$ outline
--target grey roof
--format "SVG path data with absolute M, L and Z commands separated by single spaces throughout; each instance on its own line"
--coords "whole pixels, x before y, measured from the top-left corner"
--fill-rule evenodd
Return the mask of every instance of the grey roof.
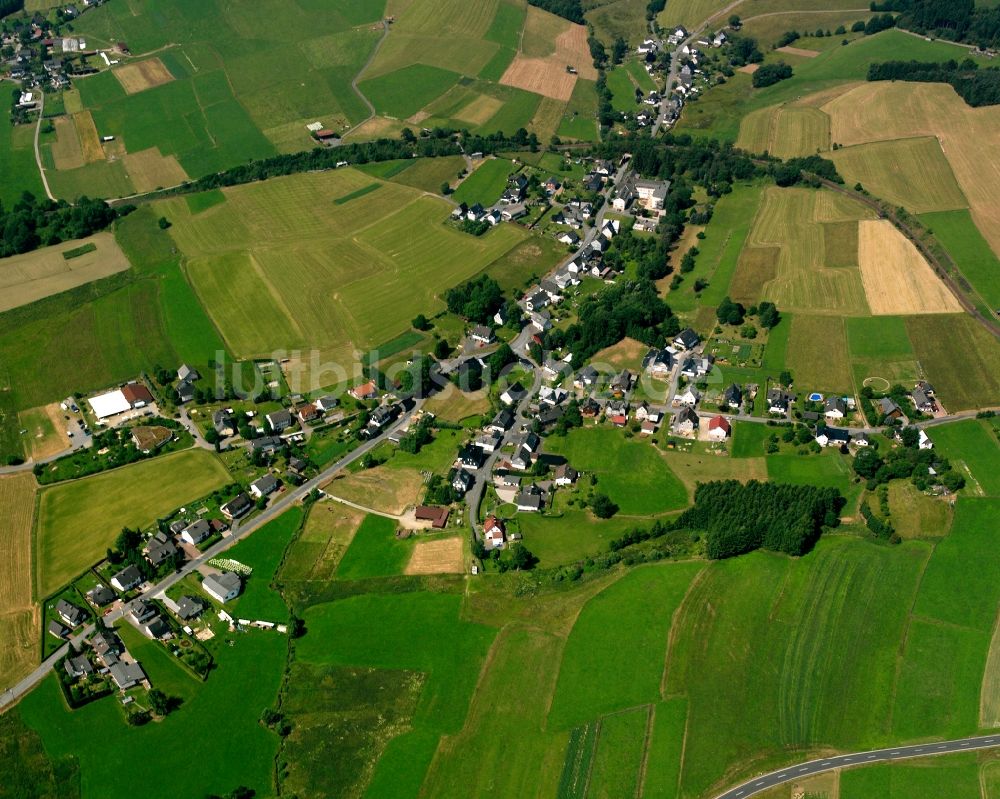
M 99 607 L 102 607 L 114 601 L 117 596 L 113 590 L 103 585 L 98 585 L 86 594 L 91 602 Z
M 824 410 L 827 413 L 837 411 L 843 414 L 847 412 L 847 406 L 843 399 L 839 397 L 831 397 L 826 399 Z
M 198 519 L 183 529 L 183 532 L 188 534 L 196 544 L 208 537 L 211 532 L 211 527 L 207 520 L 203 519 Z
M 56 605 L 56 612 L 71 625 L 75 627 L 87 619 L 87 614 L 80 608 L 64 599 L 60 599 Z
M 58 620 L 51 620 L 47 628 L 48 632 L 56 637 L 61 639 L 66 637 L 71 631 L 71 630 Z
M 253 504 L 248 495 L 242 492 L 221 507 L 232 516 L 236 516 L 241 515 L 249 511 Z
M 152 565 L 157 566 L 163 563 L 174 556 L 178 551 L 176 545 L 171 541 L 167 541 L 149 547 L 146 554 L 148 559 Z
M 177 603 L 177 615 L 183 620 L 188 620 L 194 618 L 202 613 L 206 608 L 205 604 L 200 598 L 187 595 L 183 595 Z
M 278 482 L 274 475 L 268 473 L 261 477 L 250 485 L 262 494 L 269 494 L 278 488 Z
M 241 583 L 240 576 L 232 572 L 223 572 L 217 575 L 209 575 L 204 578 L 202 585 L 207 589 L 211 588 L 217 594 L 224 596 L 235 590 L 239 590 Z
M 268 423 L 272 428 L 276 428 L 280 426 L 289 426 L 292 421 L 291 413 L 286 409 L 283 409 L 266 414 L 266 419 Z
M 517 496 L 515 503 L 518 507 L 528 507 L 536 509 L 540 509 L 543 503 L 544 499 L 543 495 L 535 492 L 529 489 L 520 492 Z
M 64 664 L 64 668 L 69 676 L 74 677 L 85 675 L 92 674 L 94 670 L 92 665 L 85 655 L 81 654 L 74 657 L 67 658 Z
M 250 447 L 252 451 L 275 450 L 283 449 L 285 445 L 285 441 L 281 438 L 277 436 L 264 436 L 250 441 Z
M 112 577 L 122 586 L 138 585 L 142 580 L 142 573 L 133 565 L 129 565 Z
M 699 418 L 692 408 L 686 407 L 679 411 L 675 418 L 676 420 L 675 424 L 689 423 L 694 427 L 699 427 Z
M 97 632 L 91 637 L 91 646 L 98 655 L 103 657 L 106 653 L 110 652 L 114 653 L 120 651 L 121 647 L 116 635 L 112 630 L 104 629 Z
M 686 328 L 677 335 L 674 340 L 681 342 L 686 349 L 690 349 L 698 344 L 700 340 L 699 336 L 690 328 Z
M 846 430 L 827 426 L 817 429 L 817 436 L 825 435 L 830 441 L 839 441 L 846 443 L 850 441 L 851 437 L 850 433 Z
M 884 414 L 888 414 L 894 412 L 901 412 L 901 410 L 894 400 L 888 397 L 883 397 L 878 400 L 879 411 Z
M 110 667 L 110 672 L 113 679 L 120 689 L 125 689 L 147 678 L 140 666 L 137 662 L 128 663 L 122 662 L 118 662 Z
M 171 633 L 171 629 L 168 623 L 160 616 L 156 616 L 145 625 L 146 632 L 152 637 L 157 639 L 162 638 Z

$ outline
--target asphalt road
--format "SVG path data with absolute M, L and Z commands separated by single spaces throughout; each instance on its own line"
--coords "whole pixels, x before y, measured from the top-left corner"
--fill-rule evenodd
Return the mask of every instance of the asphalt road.
M 832 770 L 901 760 L 1000 747 L 1000 733 L 992 735 L 966 738 L 949 741 L 888 748 L 813 760 L 753 778 L 717 796 L 717 799 L 746 799 L 775 786 Z

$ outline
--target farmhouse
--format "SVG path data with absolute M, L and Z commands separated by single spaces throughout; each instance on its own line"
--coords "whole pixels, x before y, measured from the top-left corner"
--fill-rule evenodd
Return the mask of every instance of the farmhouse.
M 234 599 L 240 592 L 242 583 L 239 575 L 232 572 L 223 572 L 219 574 L 212 574 L 205 577 L 202 583 L 202 589 L 219 602 L 224 603 Z
M 112 577 L 110 582 L 113 587 L 120 592 L 127 592 L 139 586 L 143 581 L 142 575 L 134 565 L 129 565 Z
M 730 424 L 726 418 L 718 414 L 710 420 L 708 426 L 708 435 L 710 439 L 718 441 L 724 440 L 730 435 L 731 431 Z
M 442 529 L 446 526 L 450 513 L 449 507 L 430 506 L 420 505 L 415 510 L 415 519 L 422 521 L 427 521 L 431 522 L 431 526 L 436 529 Z
M 243 516 L 253 508 L 253 504 L 247 494 L 241 492 L 231 500 L 220 507 L 220 511 L 229 519 L 237 519 Z
M 252 483 L 249 488 L 250 494 L 254 497 L 258 499 L 268 496 L 272 493 L 277 490 L 279 484 L 276 478 L 271 474 L 266 474 Z
M 283 409 L 266 414 L 265 418 L 270 430 L 276 433 L 279 433 L 292 426 L 294 421 L 290 412 L 286 409 Z
M 503 546 L 505 541 L 506 533 L 505 527 L 502 521 L 491 515 L 485 520 L 483 529 L 484 533 L 484 544 L 488 550 L 499 548 Z
M 208 522 L 203 519 L 198 519 L 183 529 L 180 535 L 182 541 L 190 545 L 197 545 L 207 538 L 211 533 L 211 528 Z

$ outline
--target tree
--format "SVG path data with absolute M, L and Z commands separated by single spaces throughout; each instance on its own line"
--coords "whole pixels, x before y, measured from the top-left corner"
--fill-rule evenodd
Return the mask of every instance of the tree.
M 410 322 L 413 328 L 420 331 L 427 331 L 430 327 L 430 323 L 424 314 L 419 314 Z
M 436 342 L 434 352 L 435 357 L 439 360 L 445 359 L 451 352 L 451 347 L 447 340 L 442 338 Z
M 728 22 L 730 28 L 734 30 L 738 30 L 741 26 L 741 16 L 734 14 L 729 17 Z
M 751 340 L 756 338 L 757 334 L 756 328 L 751 324 L 744 324 L 740 329 L 740 334 L 743 338 Z
M 918 446 L 919 440 L 919 432 L 917 428 L 910 426 L 900 429 L 900 440 L 904 447 L 912 448 Z
M 784 62 L 780 62 L 765 64 L 759 67 L 752 75 L 752 84 L 754 88 L 763 88 L 792 77 L 793 73 L 792 67 Z
M 870 448 L 861 448 L 855 457 L 853 466 L 855 473 L 864 478 L 869 479 L 873 479 L 883 465 L 883 461 L 876 451 Z
M 745 310 L 742 304 L 734 302 L 729 296 L 726 296 L 717 308 L 717 317 L 720 323 L 732 325 L 739 325 L 743 323 L 745 315 Z
M 793 383 L 793 377 L 790 371 L 784 370 L 780 372 L 778 380 L 781 385 L 788 387 Z
M 444 181 L 441 185 L 440 190 L 441 195 L 446 196 L 451 194 L 452 190 L 450 185 L 448 181 Z
M 614 42 L 612 48 L 612 60 L 614 64 L 621 64 L 628 51 L 628 45 L 624 38 L 619 35 Z
M 171 223 L 169 221 L 166 217 L 161 216 L 158 220 L 158 225 L 161 230 L 165 230 L 171 227 Z
M 511 559 L 513 567 L 518 570 L 531 570 L 539 560 L 522 544 L 518 543 L 511 548 Z
M 615 503 L 605 493 L 595 493 L 590 501 L 591 508 L 597 518 L 608 519 L 614 516 L 619 511 L 619 506 Z
M 758 320 L 761 326 L 766 329 L 773 329 L 780 321 L 780 316 L 774 303 L 765 301 L 759 304 L 757 312 Z

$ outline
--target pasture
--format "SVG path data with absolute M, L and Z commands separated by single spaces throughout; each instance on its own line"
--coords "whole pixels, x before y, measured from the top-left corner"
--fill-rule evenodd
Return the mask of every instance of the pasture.
M 664 691 L 667 696 L 685 694 L 689 702 L 681 787 L 682 796 L 704 795 L 736 782 L 736 774 L 751 774 L 769 765 L 803 760 L 805 750 L 825 746 L 855 750 L 883 742 L 888 735 L 894 670 L 910 600 L 915 594 L 929 545 L 911 541 L 891 550 L 848 538 L 822 539 L 815 551 L 800 560 L 759 553 L 710 564 L 685 598 L 674 623 Z M 781 658 L 760 658 L 760 651 L 782 652 Z M 754 641 L 752 646 L 734 646 L 735 641 Z
M 599 735 L 591 769 L 587 797 L 600 797 L 636 796 L 640 790 L 641 770 L 645 753 L 647 729 L 651 721 L 651 708 L 644 707 L 611 715 L 601 720 Z
M 873 765 L 845 770 L 840 774 L 839 795 L 842 799 L 865 799 L 877 796 L 881 799 L 934 799 L 941 796 L 968 797 L 995 799 L 992 793 L 981 794 L 980 769 L 986 770 L 987 765 L 980 766 L 972 752 L 924 759 L 910 760 L 903 763 Z
M 548 725 L 554 729 L 569 729 L 608 713 L 658 701 L 673 614 L 705 564 L 693 561 L 647 567 L 631 571 L 589 600 L 579 614 L 566 643 L 548 716 Z M 627 616 L 621 615 L 624 607 L 629 608 Z
M 936 427 L 932 430 L 935 446 L 939 452 L 953 463 L 960 463 L 967 467 L 972 478 L 967 494 L 975 495 L 979 493 L 992 497 L 1000 497 L 1000 448 L 993 427 L 981 420 L 966 420 Z
M 889 220 L 862 220 L 858 226 L 858 261 L 868 304 L 873 315 L 891 315 L 959 312 L 963 309 L 957 299 L 939 278 L 913 244 Z
M 326 501 L 315 503 L 311 506 L 303 530 L 287 551 L 281 570 L 281 577 L 283 582 L 312 581 L 325 581 L 332 579 L 339 563 L 365 516 L 363 512 L 337 502 Z
M 921 137 L 875 142 L 837 149 L 826 154 L 849 185 L 859 183 L 874 195 L 917 214 L 967 208 L 968 204 L 936 137 Z
M 336 570 L 336 578 L 346 580 L 402 574 L 413 550 L 412 542 L 398 540 L 395 536 L 397 526 L 395 520 L 373 514 L 367 514 L 358 527 Z
M 947 501 L 925 495 L 917 490 L 910 482 L 896 480 L 889 483 L 889 505 L 895 530 L 903 538 L 926 538 L 940 537 L 947 534 L 952 524 L 953 510 Z
M 8 114 L 0 123 L 0 171 L 6 176 L 0 187 L 0 200 L 7 208 L 19 199 L 23 191 L 29 191 L 37 197 L 44 197 L 44 191 L 33 153 L 34 126 L 28 125 L 13 126 Z
M 35 536 L 36 596 L 46 597 L 101 558 L 123 526 L 141 527 L 181 505 L 199 498 L 229 482 L 229 475 L 215 456 L 200 450 L 190 450 L 142 462 L 45 489 L 41 492 Z
M 926 377 L 934 386 L 943 405 L 952 413 L 961 410 L 995 406 L 1000 395 L 1000 343 L 973 319 L 967 315 L 939 315 L 907 316 L 906 326 L 917 359 L 926 373 Z
M 546 450 L 553 454 L 564 456 L 574 468 L 598 478 L 597 490 L 604 492 L 620 506 L 620 513 L 624 515 L 651 515 L 679 509 L 687 504 L 687 490 L 667 465 L 656 449 L 646 442 L 626 439 L 618 429 L 592 427 L 574 429 L 564 438 L 550 437 L 546 443 Z
M 766 458 L 768 478 L 775 482 L 836 488 L 846 495 L 849 490 L 851 474 L 847 458 L 834 451 L 829 451 L 816 455 L 781 454 L 769 455 Z
M 808 391 L 837 392 L 850 392 L 852 385 L 847 343 L 843 319 L 830 316 L 796 314 L 792 320 L 785 365 L 791 371 L 797 389 Z
M 919 220 L 931 230 L 959 268 L 960 272 L 991 308 L 1000 308 L 1000 261 L 973 221 L 968 209 L 921 214 Z
M 6 555 L 0 574 L 0 636 L 5 644 L 0 650 L 0 686 L 8 687 L 27 672 L 38 657 L 37 608 L 33 600 L 32 583 L 32 523 L 34 514 L 36 485 L 34 477 L 30 473 L 0 477 L 0 507 L 4 507 L 4 523 L 0 532 L 0 548 Z
M 24 254 L 0 259 L 0 313 L 128 269 L 130 265 L 110 232 L 101 232 L 84 239 L 43 248 Z M 94 247 L 76 257 L 66 258 L 66 254 L 76 248 Z
M 504 224 L 477 238 L 445 224 L 451 205 L 415 189 L 390 182 L 340 205 L 333 202 L 373 183 L 368 175 L 345 168 L 334 172 L 294 176 L 224 191 L 228 201 L 194 216 L 181 199 L 162 202 L 157 209 L 174 223 L 170 232 L 188 259 L 188 273 L 205 306 L 232 350 L 242 356 L 268 354 L 276 349 L 314 347 L 346 366 L 353 350 L 364 351 L 403 332 L 417 313 L 430 315 L 443 308 L 442 292 L 484 269 L 528 236 L 522 229 Z M 298 290 L 308 283 L 310 292 Z
M 465 203 L 469 205 L 479 203 L 486 207 L 494 204 L 503 193 L 506 187 L 508 178 L 517 168 L 509 161 L 501 158 L 491 158 L 484 161 L 469 175 L 463 180 L 452 195 L 452 199 L 457 203 Z

